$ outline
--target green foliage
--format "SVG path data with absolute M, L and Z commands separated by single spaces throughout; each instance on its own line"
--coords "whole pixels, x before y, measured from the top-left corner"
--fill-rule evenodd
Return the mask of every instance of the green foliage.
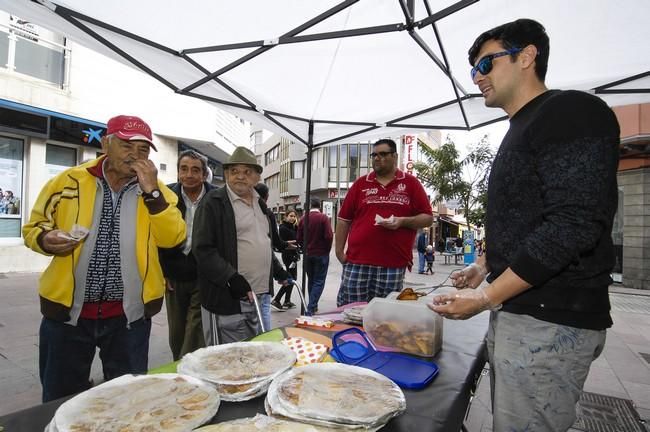
M 426 162 L 417 162 L 414 167 L 421 182 L 436 191 L 436 196 L 432 201 L 435 205 L 445 200 L 457 199 L 460 203 L 460 210 L 465 216 L 468 222 L 477 226 L 482 226 L 485 216 L 485 210 L 487 202 L 487 183 L 494 154 L 490 147 L 487 135 L 484 135 L 478 143 L 469 147 L 467 156 L 462 161 L 454 143 L 448 135 L 445 142 L 439 149 L 431 149 L 425 146 L 420 147 Z

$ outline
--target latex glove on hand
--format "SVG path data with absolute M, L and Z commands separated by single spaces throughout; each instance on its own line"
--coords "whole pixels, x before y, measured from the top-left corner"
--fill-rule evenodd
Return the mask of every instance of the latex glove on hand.
M 434 297 L 432 304 L 426 304 L 430 309 L 438 313 L 444 318 L 457 319 L 466 319 L 486 310 L 497 310 L 501 308 L 501 304 L 494 304 L 489 298 L 484 288 L 470 289 L 460 289 L 454 293 L 445 294 Z
M 472 264 L 459 271 L 452 273 L 450 277 L 453 286 L 457 288 L 477 288 L 484 280 L 487 274 L 485 267 L 476 263 L 472 263 Z

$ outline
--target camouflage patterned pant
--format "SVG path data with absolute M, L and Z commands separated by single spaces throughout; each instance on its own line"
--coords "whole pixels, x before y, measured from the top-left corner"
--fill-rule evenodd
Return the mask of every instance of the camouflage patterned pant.
M 503 312 L 492 312 L 487 343 L 490 366 L 494 432 L 547 431 L 551 432 L 566 431 L 574 423 L 576 416 L 575 407 L 579 398 L 591 364 L 601 353 L 605 343 L 606 331 L 582 329 L 542 321 L 529 316 Z

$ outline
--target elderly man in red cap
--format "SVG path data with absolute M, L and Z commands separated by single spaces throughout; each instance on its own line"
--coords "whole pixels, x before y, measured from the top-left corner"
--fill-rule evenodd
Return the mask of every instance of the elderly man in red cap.
M 39 334 L 39 366 L 44 402 L 76 393 L 88 389 L 90 371 L 96 348 L 100 350 L 105 380 L 129 373 L 146 373 L 148 366 L 148 350 L 152 316 L 160 311 L 163 301 L 165 283 L 158 258 L 157 247 L 171 248 L 185 239 L 185 223 L 176 205 L 177 197 L 157 177 L 157 169 L 149 158 L 150 148 L 155 150 L 150 127 L 141 118 L 121 115 L 110 119 L 102 142 L 103 156 L 60 173 L 45 185 L 34 206 L 29 221 L 23 228 L 24 243 L 34 251 L 54 257 L 40 279 L 39 293 L 43 317 Z

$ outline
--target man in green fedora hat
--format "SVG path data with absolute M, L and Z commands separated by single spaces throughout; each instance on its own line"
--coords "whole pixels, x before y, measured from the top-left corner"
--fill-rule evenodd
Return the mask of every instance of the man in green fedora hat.
M 267 206 L 253 187 L 260 181 L 263 168 L 258 163 L 255 155 L 246 147 L 238 147 L 223 165 L 226 183 L 223 188 L 210 191 L 197 207 L 194 223 L 192 250 L 197 262 L 199 276 L 198 280 L 203 307 L 216 315 L 216 334 L 212 334 L 212 340 L 205 343 L 225 343 L 239 341 L 257 334 L 259 325 L 254 303 L 256 295 L 263 315 L 270 317 L 270 300 L 273 293 L 273 277 L 284 285 L 289 276 L 273 253 L 270 234 L 272 227 L 266 214 Z

